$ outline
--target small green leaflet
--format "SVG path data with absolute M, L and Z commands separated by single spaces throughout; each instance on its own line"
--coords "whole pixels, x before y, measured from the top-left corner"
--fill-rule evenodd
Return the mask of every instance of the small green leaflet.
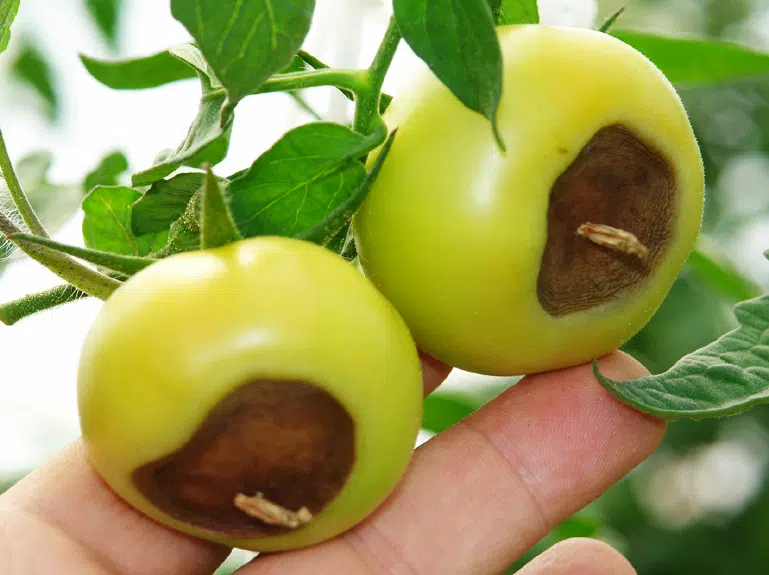
M 86 5 L 95 23 L 104 37 L 112 47 L 116 47 L 118 26 L 120 14 L 122 10 L 122 0 L 86 0 Z
M 769 295 L 737 304 L 734 312 L 741 326 L 709 345 L 683 358 L 665 373 L 624 382 L 615 382 L 601 375 L 595 362 L 593 371 L 600 383 L 617 399 L 643 412 L 665 419 L 701 419 L 731 415 L 744 411 L 757 404 L 769 402 Z
M 200 241 L 201 249 L 209 249 L 216 248 L 236 242 L 242 239 L 235 225 L 219 181 L 209 168 L 207 168 L 202 189 L 200 224 Z
M 200 203 L 201 193 L 195 193 L 189 201 L 182 215 L 175 221 L 171 225 L 169 230 L 167 243 L 159 250 L 151 255 L 155 257 L 167 257 L 174 254 L 190 251 L 199 250 L 201 246 L 200 237 L 200 226 L 199 221 Z
M 309 30 L 315 6 L 315 0 L 171 0 L 172 15 L 185 26 L 222 82 L 229 95 L 230 108 L 235 106 L 244 96 L 257 92 L 260 85 L 271 76 L 287 66 L 302 44 Z
M 24 38 L 21 49 L 11 65 L 11 71 L 14 76 L 37 93 L 45 104 L 45 113 L 51 121 L 58 119 L 59 107 L 59 101 L 53 72 L 46 56 L 30 38 Z
M 197 78 L 196 70 L 188 64 L 176 57 L 170 51 L 166 50 L 155 54 L 139 58 L 120 60 L 102 60 L 80 54 L 80 59 L 86 69 L 92 77 L 107 87 L 118 90 L 137 90 L 154 88 L 181 80 Z
M 187 136 L 176 150 L 148 169 L 133 175 L 131 184 L 136 187 L 148 185 L 169 175 L 184 165 L 197 168 L 206 163 L 215 165 L 224 159 L 228 150 L 234 115 L 223 110 L 227 100 L 227 94 L 201 53 L 193 45 L 183 45 L 169 50 L 172 54 L 195 69 L 200 79 L 202 90 L 201 104 L 197 116 L 190 127 Z
M 495 21 L 499 26 L 517 24 L 535 24 L 539 23 L 539 16 L 537 0 L 490 0 L 490 4 L 493 12 Z
M 340 124 L 317 122 L 301 126 L 287 133 L 269 150 L 256 160 L 246 172 L 232 180 L 228 188 L 231 209 L 237 225 L 244 237 L 275 234 L 292 237 L 321 222 L 359 187 L 365 176 L 365 168 L 359 159 L 381 142 L 380 138 L 367 138 Z
M 84 192 L 86 193 L 98 185 L 107 186 L 119 185 L 120 176 L 128 170 L 128 160 L 122 152 L 116 151 L 106 155 L 100 162 L 84 179 Z
M 171 178 L 155 182 L 133 206 L 132 229 L 135 234 L 154 233 L 169 229 L 172 223 L 182 216 L 193 195 L 200 190 L 203 184 L 203 173 L 181 173 Z
M 502 56 L 491 9 L 486 0 L 394 0 L 393 5 L 396 20 L 403 37 L 412 49 L 429 67 L 447 88 L 467 107 L 482 114 L 491 122 L 494 135 L 500 146 L 505 149 L 497 125 L 497 112 L 501 97 L 503 79 Z
M 137 236 L 131 231 L 131 206 L 141 196 L 140 192 L 128 187 L 118 186 L 96 186 L 83 201 L 84 220 L 82 228 L 86 247 L 96 250 L 136 256 L 145 256 L 161 248 L 166 242 L 168 234 L 164 232 Z
M 611 35 L 634 47 L 650 59 L 667 77 L 673 83 L 679 85 L 692 85 L 713 83 L 737 79 L 747 76 L 769 72 L 769 54 L 760 53 L 738 45 L 710 40 L 672 38 L 628 31 L 614 31 Z
M 20 0 L 0 0 L 0 52 L 4 51 L 6 48 L 10 39 L 11 30 L 11 26 L 17 14 L 20 2 Z

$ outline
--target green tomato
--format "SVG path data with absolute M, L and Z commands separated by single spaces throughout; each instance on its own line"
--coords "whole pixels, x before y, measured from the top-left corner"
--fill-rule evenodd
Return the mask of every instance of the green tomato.
M 157 521 L 187 533 L 227 545 L 257 551 L 277 551 L 305 546 L 333 537 L 364 519 L 388 494 L 402 475 L 412 454 L 421 421 L 422 381 L 418 352 L 405 324 L 389 302 L 352 266 L 328 250 L 306 242 L 284 238 L 256 238 L 209 251 L 185 253 L 162 260 L 131 278 L 105 303 L 84 343 L 79 371 L 79 412 L 84 441 L 95 469 L 122 498 Z
M 604 33 L 582 29 L 531 25 L 500 28 L 499 35 L 504 61 L 504 88 L 497 121 L 508 152 L 499 150 L 486 119 L 465 107 L 426 67 L 388 109 L 385 119 L 390 129 L 399 130 L 378 178 L 353 222 L 361 268 L 402 314 L 421 349 L 443 361 L 466 370 L 493 375 L 525 374 L 579 364 L 613 351 L 640 330 L 662 302 L 696 241 L 702 218 L 704 183 L 702 159 L 688 117 L 675 90 L 659 69 L 635 49 Z

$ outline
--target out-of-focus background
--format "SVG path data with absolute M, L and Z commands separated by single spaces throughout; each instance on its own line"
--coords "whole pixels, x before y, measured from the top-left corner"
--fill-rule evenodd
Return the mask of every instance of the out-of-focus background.
M 184 29 L 171 18 L 168 0 L 23 0 L 9 49 L 0 59 L 0 121 L 11 152 L 27 185 L 58 199 L 46 209 L 67 215 L 66 206 L 78 203 L 84 193 L 83 178 L 107 153 L 123 152 L 134 171 L 148 166 L 161 149 L 178 145 L 197 109 L 200 88 L 190 80 L 148 91 L 118 92 L 105 88 L 86 74 L 77 53 L 113 58 L 145 55 L 189 39 Z M 534 552 L 565 536 L 603 537 L 624 552 L 641 574 L 747 575 L 769 573 L 769 408 L 759 407 L 741 416 L 719 421 L 672 424 L 660 451 L 598 501 L 554 530 Z M 769 289 L 769 265 L 761 255 L 769 241 L 769 75 L 703 88 L 679 87 L 702 147 L 707 169 L 707 204 L 703 247 L 720 254 L 746 276 L 750 282 L 714 287 L 695 262 L 687 267 L 653 321 L 625 347 L 653 372 L 664 371 L 683 355 L 705 345 L 735 326 L 730 307 L 738 300 Z M 99 302 L 85 300 L 0 329 L 0 492 L 78 436 L 75 383 L 81 341 L 99 308 Z M 542 22 L 590 27 L 626 4 L 627 10 L 617 26 L 661 33 L 721 38 L 769 51 L 769 0 L 539 0 Z M 344 67 L 363 66 L 375 51 L 390 14 L 388 0 L 320 0 L 306 48 L 324 60 Z M 244 168 L 289 128 L 314 118 L 287 95 L 273 94 L 251 98 L 240 104 L 229 157 L 221 167 L 222 174 Z M 426 400 L 423 441 L 486 402 L 516 380 L 484 377 L 455 371 L 448 385 Z M 10 255 L 0 262 L 0 302 L 58 284 L 58 280 L 39 265 Z M 349 104 L 331 90 L 316 89 L 301 96 L 327 119 L 342 120 L 350 115 Z M 402 46 L 385 87 L 394 96 L 420 63 Z M 82 245 L 80 215 L 61 217 L 55 239 Z M 229 562 L 232 567 L 249 556 L 237 553 Z

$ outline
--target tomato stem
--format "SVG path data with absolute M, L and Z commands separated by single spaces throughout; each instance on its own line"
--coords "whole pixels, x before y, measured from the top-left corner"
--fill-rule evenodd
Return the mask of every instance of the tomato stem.
M 24 192 L 15 171 L 1 130 L 0 131 L 0 169 L 8 187 L 12 199 L 16 207 L 24 222 L 34 234 L 47 238 L 49 236 L 43 225 Z
M 263 83 L 258 90 L 259 93 L 268 93 L 282 91 L 292 91 L 315 87 L 331 86 L 348 90 L 356 94 L 368 89 L 365 71 L 327 68 L 275 75 Z
M 0 322 L 6 325 L 10 326 L 23 319 L 36 313 L 40 312 L 87 297 L 88 295 L 70 285 L 66 284 L 38 293 L 29 295 L 19 299 L 0 305 Z
M 402 38 L 394 17 L 392 17 L 384 37 L 370 66 L 366 72 L 367 82 L 367 90 L 363 93 L 357 93 L 358 97 L 356 104 L 356 110 L 354 122 L 354 129 L 360 133 L 368 133 L 374 129 L 375 125 L 379 119 L 379 105 L 383 84 L 399 44 Z
M 105 300 L 120 286 L 121 282 L 80 264 L 70 257 L 54 249 L 22 241 L 14 241 L 11 236 L 22 232 L 4 213 L 0 212 L 0 233 L 7 238 L 31 258 L 45 266 L 56 275 L 87 294 Z

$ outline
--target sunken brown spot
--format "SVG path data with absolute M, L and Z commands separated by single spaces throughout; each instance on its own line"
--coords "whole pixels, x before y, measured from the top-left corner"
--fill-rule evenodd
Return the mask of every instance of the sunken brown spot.
M 662 155 L 624 126 L 612 125 L 599 130 L 555 183 L 551 191 L 548 215 L 548 237 L 538 279 L 537 293 L 541 305 L 551 316 L 561 316 L 591 308 L 607 302 L 625 292 L 639 287 L 650 274 L 671 238 L 676 184 L 673 169 Z M 643 258 L 598 244 L 576 233 L 586 223 L 608 226 L 632 234 L 648 251 L 647 257 Z
M 354 463 L 354 423 L 348 412 L 327 392 L 306 382 L 258 380 L 242 386 L 214 407 L 192 438 L 176 452 L 137 469 L 133 475 L 134 484 L 157 507 L 178 520 L 234 537 L 262 537 L 293 530 L 288 527 L 264 522 L 239 509 L 235 502 L 238 496 L 254 497 L 260 494 L 271 503 L 291 511 L 305 509 L 314 516 L 333 500 L 345 483 Z

